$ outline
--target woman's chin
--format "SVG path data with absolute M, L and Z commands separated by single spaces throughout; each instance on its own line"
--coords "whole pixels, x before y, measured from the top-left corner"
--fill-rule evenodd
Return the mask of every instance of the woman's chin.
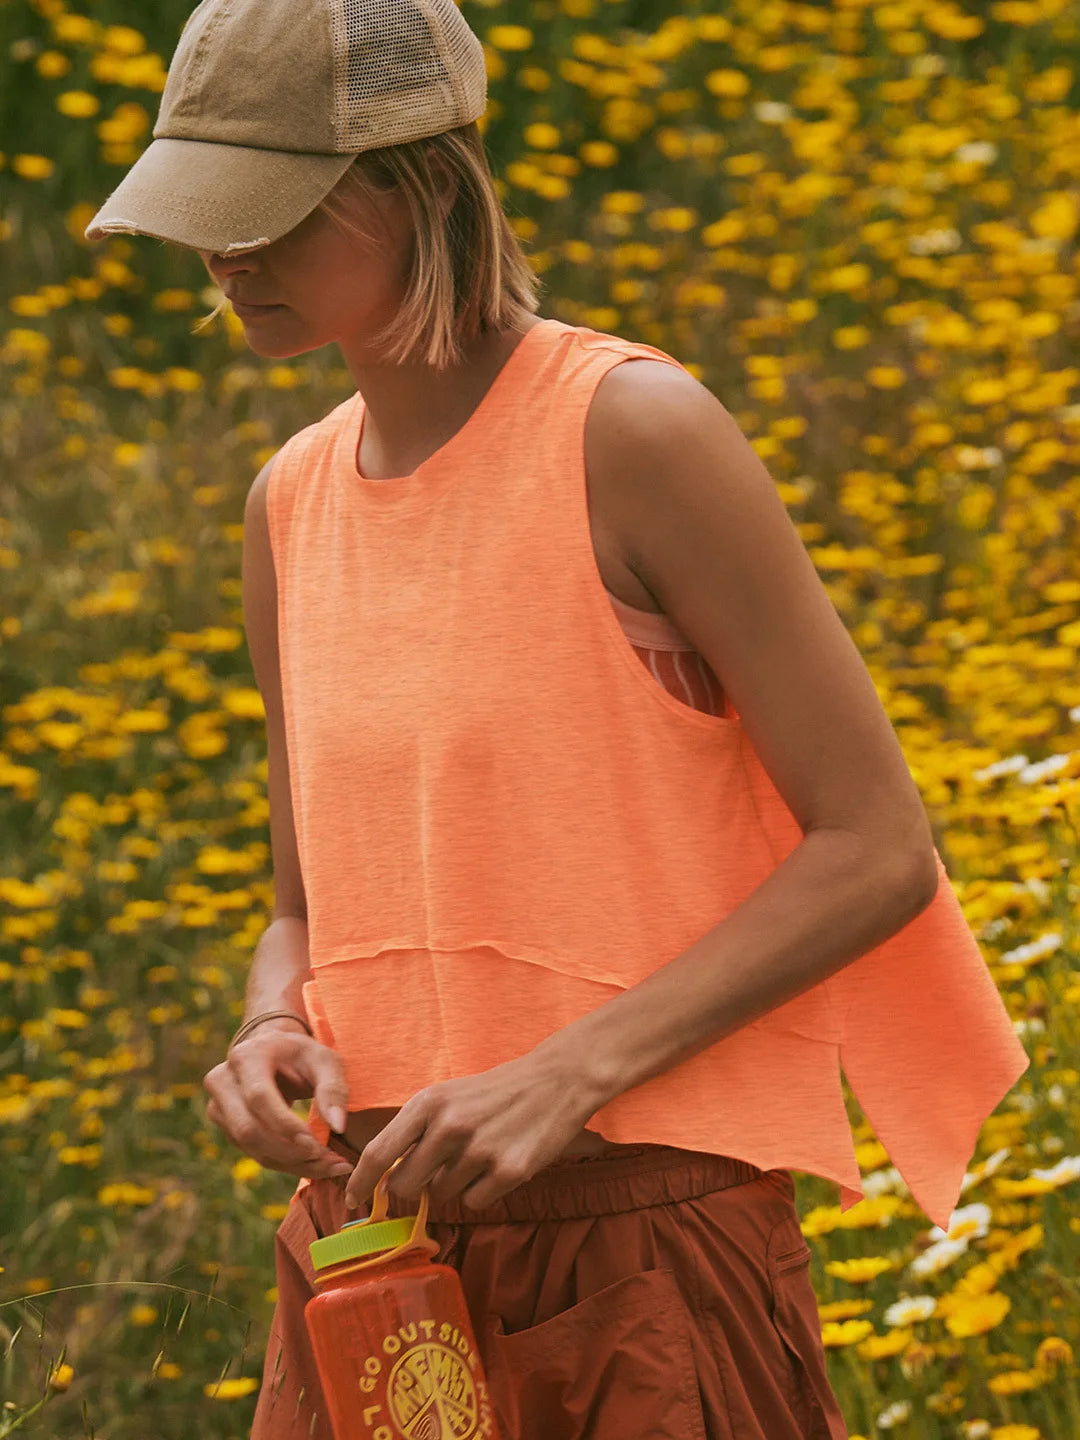
M 248 331 L 244 334 L 249 350 L 264 358 L 284 360 L 306 353 L 316 348 L 318 344 L 309 344 L 297 343 L 295 339 L 288 341 L 281 337 L 273 337 Z

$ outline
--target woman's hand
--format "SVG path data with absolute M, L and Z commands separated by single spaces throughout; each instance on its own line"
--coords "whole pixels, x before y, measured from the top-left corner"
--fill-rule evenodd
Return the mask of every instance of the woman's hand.
M 560 1055 L 538 1050 L 487 1071 L 434 1084 L 415 1094 L 365 1147 L 346 1187 L 346 1205 L 354 1209 L 371 1196 L 381 1175 L 412 1146 L 387 1183 L 396 1195 L 413 1196 L 426 1186 L 432 1199 L 445 1200 L 460 1194 L 465 1204 L 478 1209 L 496 1200 L 558 1157 L 602 1103 L 583 1073 Z
M 297 1021 L 282 1018 L 263 1022 L 204 1077 L 203 1085 L 211 1097 L 207 1110 L 209 1120 L 223 1130 L 233 1144 L 267 1168 L 313 1178 L 348 1175 L 353 1169 L 340 1155 L 321 1145 L 291 1106 L 292 1101 L 314 1095 L 320 1112 L 336 1131 L 344 1130 L 347 1089 L 340 1055 L 311 1038 Z

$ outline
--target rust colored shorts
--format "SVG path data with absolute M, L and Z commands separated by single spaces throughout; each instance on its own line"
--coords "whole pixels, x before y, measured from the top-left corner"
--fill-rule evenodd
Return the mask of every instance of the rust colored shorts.
M 809 1274 L 810 1251 L 800 1227 L 790 1171 L 760 1169 L 740 1160 L 646 1144 L 621 1153 L 556 1162 L 481 1212 L 454 1200 L 431 1205 L 428 1230 L 442 1247 L 436 1258 L 459 1271 L 503 1440 L 846 1440 L 848 1433 L 826 1371 L 816 1300 Z M 344 1204 L 345 1179 L 316 1180 L 296 1195 L 276 1235 L 277 1301 L 251 1440 L 333 1440 L 302 1312 L 314 1289 L 308 1245 L 351 1217 Z M 410 1214 L 409 1201 L 391 1195 L 389 1215 Z

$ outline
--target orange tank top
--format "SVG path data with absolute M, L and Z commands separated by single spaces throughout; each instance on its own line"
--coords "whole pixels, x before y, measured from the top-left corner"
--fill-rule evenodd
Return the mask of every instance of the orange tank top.
M 277 579 L 281 679 L 297 845 L 307 903 L 311 974 L 303 995 L 315 1036 L 342 1054 L 352 1109 L 398 1106 L 423 1086 L 507 1062 L 683 952 L 753 893 L 802 838 L 802 830 L 763 767 L 729 699 L 720 715 L 682 703 L 642 662 L 621 625 L 596 564 L 587 506 L 583 427 L 596 386 L 611 367 L 637 357 L 680 363 L 657 347 L 545 318 L 522 337 L 466 424 L 410 476 L 369 480 L 356 470 L 365 401 L 357 392 L 283 444 L 270 473 L 266 505 Z M 841 1084 L 841 1072 L 916 1201 L 935 1224 L 947 1226 L 982 1124 L 1030 1063 L 937 855 L 939 887 L 932 903 L 895 935 L 816 986 L 600 1108 L 587 1125 L 613 1143 L 655 1142 L 741 1158 L 763 1168 L 797 1168 L 835 1181 L 844 1211 L 864 1196 Z

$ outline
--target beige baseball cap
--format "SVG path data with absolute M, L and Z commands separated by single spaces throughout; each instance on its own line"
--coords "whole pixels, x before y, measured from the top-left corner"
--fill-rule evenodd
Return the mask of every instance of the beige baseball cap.
M 438 134 L 480 118 L 487 104 L 484 49 L 453 0 L 202 0 L 185 22 L 168 72 L 152 141 L 83 232 L 92 241 L 117 233 L 144 234 L 222 256 L 266 246 L 296 226 L 334 186 L 360 152 Z

